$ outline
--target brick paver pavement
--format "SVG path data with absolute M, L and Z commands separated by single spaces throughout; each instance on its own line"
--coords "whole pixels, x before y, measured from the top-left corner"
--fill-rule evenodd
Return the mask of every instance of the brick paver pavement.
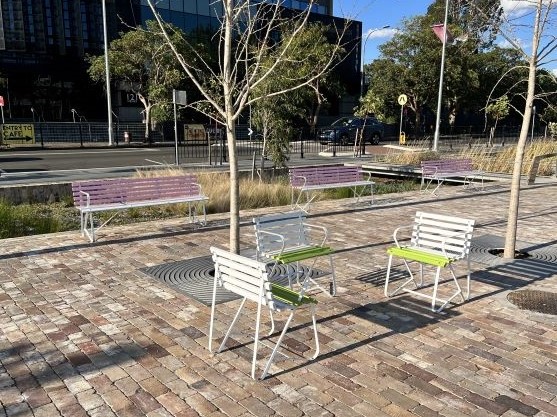
M 243 318 L 235 335 L 236 347 L 213 356 L 207 349 L 210 308 L 145 275 L 139 268 L 206 255 L 210 245 L 227 246 L 228 232 L 220 215 L 210 215 L 209 227 L 199 228 L 179 219 L 105 228 L 96 244 L 90 244 L 75 232 L 2 240 L 0 246 L 0 416 L 101 416 L 377 416 L 557 416 L 557 332 L 555 316 L 520 310 L 507 301 L 507 292 L 523 288 L 557 291 L 557 263 L 551 260 L 513 262 L 495 267 L 473 262 L 472 299 L 441 314 L 430 313 L 427 302 L 405 294 L 386 300 L 382 294 L 387 251 L 395 227 L 410 222 L 416 209 L 454 214 L 477 219 L 475 236 L 490 235 L 504 236 L 509 193 L 506 184 L 488 186 L 484 192 L 463 191 L 460 187 L 444 187 L 438 199 L 418 192 L 379 197 L 372 208 L 346 200 L 315 203 L 310 220 L 328 226 L 332 246 L 336 248 L 335 263 L 338 276 L 338 297 L 331 298 L 317 291 L 321 356 L 308 363 L 313 337 L 305 314 L 301 314 L 286 342 L 287 352 L 279 357 L 266 381 L 253 381 L 249 375 L 251 355 L 249 333 L 254 327 L 250 317 Z M 518 239 L 557 252 L 557 183 L 526 186 L 521 193 Z M 242 248 L 254 248 L 250 217 L 271 210 L 243 211 Z M 239 302 L 235 301 L 218 305 L 216 330 L 219 337 Z

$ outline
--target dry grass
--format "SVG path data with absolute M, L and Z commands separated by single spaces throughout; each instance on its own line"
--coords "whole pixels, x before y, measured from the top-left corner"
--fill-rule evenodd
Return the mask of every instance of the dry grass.
M 499 147 L 486 147 L 484 143 L 479 143 L 463 149 L 455 155 L 454 153 L 445 155 L 431 151 L 416 151 L 419 149 L 426 149 L 430 141 L 425 141 L 422 143 L 414 143 L 409 146 L 409 152 L 393 153 L 386 155 L 384 160 L 389 163 L 404 165 L 412 165 L 419 166 L 421 161 L 456 157 L 461 158 L 469 158 L 473 160 L 476 168 L 485 172 L 504 173 L 511 174 L 513 169 L 516 152 L 516 146 L 511 145 L 503 148 Z M 557 153 L 557 142 L 552 140 L 540 140 L 526 145 L 522 170 L 522 174 L 528 174 L 530 170 L 534 157 L 542 155 Z M 555 173 L 555 158 L 548 158 L 541 161 L 538 171 L 538 175 L 551 175 Z
M 291 189 L 288 183 L 285 179 L 276 179 L 271 182 L 261 182 L 247 178 L 240 178 L 240 210 L 277 206 L 281 206 L 290 204 L 291 198 Z M 202 172 L 197 174 L 198 181 L 202 188 L 204 194 L 208 196 L 209 200 L 206 208 L 208 213 L 217 213 L 228 212 L 230 207 L 229 191 L 230 189 L 228 173 L 210 173 Z M 136 175 L 139 177 L 150 177 L 179 175 L 185 172 L 177 167 L 169 167 L 161 170 L 138 171 Z

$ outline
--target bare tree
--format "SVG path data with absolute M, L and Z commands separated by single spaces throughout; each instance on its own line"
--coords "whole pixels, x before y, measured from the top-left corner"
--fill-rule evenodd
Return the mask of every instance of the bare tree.
M 493 88 L 488 100 L 487 108 L 490 102 L 495 102 L 500 99 L 491 97 L 499 83 L 513 71 L 526 71 L 527 76 L 515 82 L 505 94 L 510 95 L 520 95 L 524 100 L 524 111 L 508 104 L 523 117 L 513 168 L 506 235 L 505 239 L 504 258 L 514 259 L 516 251 L 516 241 L 520 195 L 520 183 L 525 151 L 533 109 L 534 99 L 546 100 L 550 96 L 557 94 L 557 91 L 545 91 L 540 88 L 538 81 L 541 67 L 555 60 L 554 56 L 557 46 L 557 37 L 546 32 L 555 24 L 552 20 L 555 9 L 555 4 L 553 0 L 525 0 L 516 3 L 529 12 L 519 19 L 503 19 L 499 34 L 504 37 L 511 47 L 518 51 L 528 66 L 517 66 L 510 69 L 502 76 Z M 525 19 L 531 15 L 533 16 L 531 51 L 528 53 L 512 35 L 513 29 L 520 27 L 524 28 Z M 555 77 L 545 70 L 542 75 L 552 77 L 555 83 Z M 481 8 L 476 7 L 476 11 L 481 14 L 486 14 Z
M 239 253 L 239 185 L 235 127 L 238 119 L 249 106 L 265 97 L 271 97 L 285 94 L 311 84 L 325 74 L 338 61 L 337 54 L 341 51 L 346 25 L 336 29 L 336 48 L 328 59 L 309 76 L 305 74 L 287 88 L 279 86 L 273 91 L 264 90 L 265 96 L 255 94 L 259 84 L 276 75 L 285 59 L 291 59 L 290 49 L 296 46 L 294 41 L 308 23 L 310 12 L 314 5 L 314 0 L 310 0 L 305 10 L 294 15 L 286 16 L 280 0 L 273 4 L 248 0 L 223 0 L 212 4 L 217 16 L 221 16 L 221 25 L 219 33 L 214 38 L 218 45 L 218 65 L 212 66 L 200 53 L 195 61 L 186 60 L 173 45 L 170 36 L 165 36 L 167 41 L 187 76 L 199 91 L 203 99 L 193 105 L 199 110 L 221 123 L 225 128 L 228 148 L 230 169 L 230 251 Z M 155 0 L 147 0 L 163 32 L 166 26 L 154 7 Z M 276 37 L 280 35 L 288 23 L 290 38 L 276 43 Z M 272 48 L 275 60 L 269 63 L 264 57 L 268 57 Z M 190 47 L 195 53 L 196 47 L 190 43 Z
M 535 6 L 531 50 L 529 55 L 522 51 L 525 56 L 528 56 L 528 78 L 525 99 L 525 107 L 522 113 L 523 117 L 519 138 L 516 149 L 516 154 L 513 169 L 506 236 L 505 240 L 504 257 L 512 259 L 515 257 L 517 227 L 519 207 L 520 191 L 520 182 L 525 149 L 527 141 L 532 113 L 533 104 L 536 93 L 536 76 L 538 68 L 547 60 L 551 58 L 551 55 L 557 47 L 557 40 L 552 36 L 542 46 L 541 42 L 544 37 L 544 32 L 549 28 L 551 16 L 555 6 L 552 0 L 535 0 Z M 522 49 L 514 41 L 513 46 Z

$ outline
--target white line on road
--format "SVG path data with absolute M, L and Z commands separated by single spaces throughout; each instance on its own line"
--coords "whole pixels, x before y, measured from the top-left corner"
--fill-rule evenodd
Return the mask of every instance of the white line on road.
M 106 149 L 95 151 L 72 151 L 44 152 L 40 152 L 40 155 L 72 155 L 95 154 L 106 153 L 106 151 L 115 151 L 121 153 L 147 152 L 154 152 L 152 151 L 160 152 L 160 148 L 145 148 L 141 149 Z M 24 153 L 6 153 L 2 155 L 17 156 L 22 156 L 37 155 L 37 151 L 31 151 Z

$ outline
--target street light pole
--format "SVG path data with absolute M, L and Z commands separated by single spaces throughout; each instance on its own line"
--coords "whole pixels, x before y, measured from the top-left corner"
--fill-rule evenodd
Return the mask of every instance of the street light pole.
M 448 10 L 449 6 L 449 0 L 446 0 L 445 5 L 444 25 L 443 30 L 443 38 L 442 53 L 440 71 L 439 85 L 438 96 L 437 109 L 435 130 L 433 144 L 433 151 L 438 151 L 438 146 L 440 131 L 440 121 L 442 102 L 442 93 L 444 73 L 445 58 L 447 37 Z
M 361 65 L 361 76 L 360 97 L 363 97 L 364 91 L 364 80 L 365 76 L 364 73 L 365 51 L 366 45 L 369 38 L 371 34 L 379 30 L 390 28 L 390 25 L 384 25 L 383 27 L 374 29 L 368 32 L 364 40 L 362 48 Z
M 105 64 L 106 91 L 107 98 L 108 116 L 108 145 L 111 146 L 113 145 L 113 133 L 112 110 L 111 98 L 110 77 L 109 67 L 108 50 L 108 40 L 107 19 L 106 4 L 106 0 L 102 0 L 103 27 L 104 35 L 104 42 Z

